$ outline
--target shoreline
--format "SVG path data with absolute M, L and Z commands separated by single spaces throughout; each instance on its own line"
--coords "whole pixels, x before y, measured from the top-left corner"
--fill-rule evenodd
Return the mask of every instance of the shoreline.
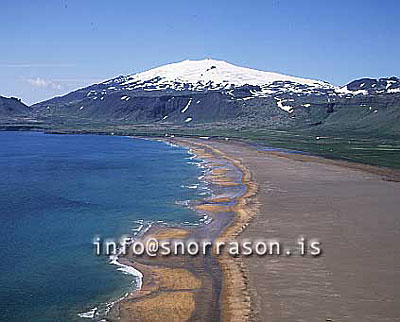
M 196 284 L 191 290 L 185 285 L 185 298 L 180 300 L 189 305 L 184 314 L 181 310 L 177 310 L 176 319 L 188 319 L 211 318 L 215 320 L 246 320 L 250 314 L 250 297 L 246 288 L 246 279 L 244 267 L 240 258 L 233 258 L 227 255 L 218 256 L 210 255 L 200 261 L 191 259 L 180 266 L 174 263 L 155 261 L 155 263 L 143 258 L 134 260 L 124 255 L 120 264 L 132 266 L 143 274 L 143 287 L 138 291 L 130 294 L 113 306 L 109 314 L 106 318 L 111 321 L 118 320 L 123 321 L 165 319 L 166 315 L 161 313 L 157 316 L 148 313 L 153 309 L 154 299 L 158 299 L 158 305 L 167 301 L 160 296 L 179 294 L 179 285 L 166 285 L 167 275 L 174 275 L 179 270 L 179 274 L 187 277 L 184 284 L 189 280 L 191 285 Z M 195 209 L 213 218 L 211 224 L 189 229 L 185 227 L 152 227 L 145 236 L 163 235 L 167 237 L 175 237 L 176 233 L 191 237 L 195 237 L 199 240 L 207 236 L 219 241 L 226 241 L 235 238 L 248 224 L 255 209 L 248 207 L 248 199 L 254 197 L 257 187 L 251 180 L 251 173 L 238 161 L 205 143 L 179 138 L 173 139 L 167 138 L 164 142 L 188 148 L 196 157 L 204 162 L 206 169 L 205 181 L 212 185 L 213 197 L 201 200 Z M 211 301 L 195 294 L 200 292 L 208 292 L 211 296 Z M 215 272 L 213 277 L 204 277 L 204 271 Z M 238 177 L 233 176 L 226 173 L 233 170 L 237 172 Z M 226 192 L 222 198 L 218 196 L 218 189 Z M 168 303 L 168 311 L 171 315 L 171 303 Z M 237 189 L 238 185 L 242 188 L 238 193 Z M 160 267 L 168 269 L 160 272 Z M 138 315 L 138 311 L 147 313 Z M 192 298 L 187 298 L 191 291 Z M 198 277 L 197 283 L 192 281 Z M 193 275 L 187 278 L 188 273 Z M 133 310 L 136 315 L 133 319 Z
M 248 273 L 240 256 L 236 258 L 225 254 L 217 258 L 222 268 L 224 280 L 221 299 L 221 321 L 246 321 L 252 314 L 252 307 L 249 291 L 247 286 Z M 240 161 L 213 147 L 207 143 L 184 139 L 176 139 L 176 141 L 191 145 L 201 146 L 212 151 L 216 155 L 227 160 L 237 169 L 241 172 L 241 184 L 245 187 L 245 191 L 236 200 L 236 204 L 232 207 L 235 215 L 231 223 L 221 233 L 217 239 L 219 241 L 227 242 L 232 240 L 237 237 L 250 223 L 253 217 L 258 211 L 258 204 L 256 201 L 256 195 L 258 190 L 258 186 L 252 179 L 252 174 L 250 170 L 243 165 Z
M 222 268 L 224 280 L 221 299 L 221 321 L 246 321 L 252 314 L 252 307 L 249 291 L 247 286 L 248 273 L 241 257 L 234 258 L 225 253 L 217 258 Z M 227 160 L 241 172 L 241 182 L 246 188 L 243 194 L 236 199 L 236 204 L 232 207 L 235 215 L 230 225 L 223 230 L 217 240 L 222 242 L 227 242 L 232 240 L 237 237 L 250 223 L 253 217 L 258 211 L 258 205 L 255 199 L 258 190 L 258 186 L 252 179 L 251 171 L 244 166 L 240 161 L 235 159 L 207 143 L 184 139 L 176 139 L 187 144 L 200 146 L 209 149 L 215 154 Z

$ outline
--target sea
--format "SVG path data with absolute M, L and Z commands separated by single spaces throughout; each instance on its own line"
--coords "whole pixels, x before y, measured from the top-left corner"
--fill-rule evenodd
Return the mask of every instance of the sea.
M 200 179 L 204 171 L 188 149 L 158 141 L 118 136 L 84 135 L 60 135 L 35 132 L 0 132 L 0 321 L 90 321 L 94 316 L 98 318 L 107 311 L 112 303 L 138 287 L 139 280 L 137 275 L 115 263 L 108 255 L 96 256 L 94 239 L 117 239 L 124 235 L 135 236 L 155 223 L 163 225 L 201 225 L 204 221 L 201 215 L 189 208 L 187 204 L 208 194 L 207 187 Z

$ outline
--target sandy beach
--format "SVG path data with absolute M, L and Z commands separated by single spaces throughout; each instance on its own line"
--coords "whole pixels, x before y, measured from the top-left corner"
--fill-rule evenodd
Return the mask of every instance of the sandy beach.
M 256 197 L 261 207 L 250 224 L 239 237 L 245 239 L 275 238 L 286 244 L 293 244 L 299 236 L 319 239 L 322 244 L 323 254 L 314 258 L 309 256 L 269 257 L 252 256 L 243 258 L 248 277 L 248 289 L 251 295 L 252 309 L 251 319 L 261 321 L 400 321 L 400 252 L 398 247 L 400 240 L 400 185 L 396 180 L 397 172 L 337 161 L 331 161 L 319 158 L 261 152 L 242 144 L 209 141 L 210 145 L 238 160 L 251 171 L 253 180 L 260 186 Z
M 195 149 L 199 158 L 206 160 L 211 171 L 208 180 L 213 182 L 215 198 L 201 203 L 197 208 L 213 217 L 212 223 L 195 230 L 154 229 L 150 234 L 174 237 L 201 238 L 208 237 L 218 240 L 249 240 L 274 239 L 285 245 L 295 245 L 299 237 L 318 240 L 321 244 L 322 256 L 303 256 L 213 256 L 203 259 L 186 258 L 181 261 L 139 259 L 125 259 L 144 273 L 144 285 L 141 291 L 120 303 L 114 311 L 115 316 L 124 321 L 147 320 L 176 321 L 180 320 L 265 321 L 392 321 L 400 320 L 400 254 L 397 246 L 400 240 L 400 216 L 398 215 L 400 188 L 395 171 L 308 156 L 260 151 L 243 143 L 186 139 L 174 139 L 174 143 Z M 241 185 L 246 189 L 243 193 L 232 192 L 225 189 Z M 177 276 L 174 284 L 169 276 Z M 159 310 L 154 313 L 155 302 Z

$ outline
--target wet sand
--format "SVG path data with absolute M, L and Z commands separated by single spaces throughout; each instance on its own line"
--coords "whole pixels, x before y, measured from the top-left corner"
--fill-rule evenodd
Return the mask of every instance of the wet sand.
M 125 265 L 131 265 L 143 273 L 143 283 L 140 291 L 132 293 L 113 307 L 106 319 L 110 321 L 215 321 L 223 320 L 242 321 L 250 312 L 250 301 L 243 296 L 243 292 L 247 291 L 243 282 L 243 273 L 232 258 L 225 256 L 217 257 L 211 252 L 206 256 L 159 256 L 155 257 L 143 256 L 136 257 L 128 255 L 120 258 L 120 262 Z M 248 213 L 242 213 L 245 200 L 249 192 L 247 187 L 249 176 L 245 176 L 238 163 L 216 150 L 199 142 L 183 140 L 173 142 L 188 147 L 196 154 L 198 159 L 202 159 L 207 170 L 205 180 L 213 192 L 213 197 L 198 201 L 192 205 L 200 213 L 206 213 L 212 220 L 209 224 L 200 226 L 196 228 L 174 227 L 162 227 L 155 225 L 141 238 L 147 238 L 191 240 L 199 241 L 205 239 L 209 241 L 224 240 L 239 231 L 247 217 Z
M 240 238 L 255 240 L 260 239 L 275 238 L 285 245 L 293 245 L 299 236 L 319 239 L 322 244 L 323 253 L 320 257 L 302 256 L 252 256 L 243 258 L 248 290 L 252 305 L 251 319 L 257 321 L 400 321 L 400 182 L 395 182 L 399 172 L 318 158 L 260 151 L 240 143 L 208 141 L 211 146 L 242 162 L 252 173 L 252 178 L 259 186 L 257 197 L 260 207 L 249 226 L 241 233 Z

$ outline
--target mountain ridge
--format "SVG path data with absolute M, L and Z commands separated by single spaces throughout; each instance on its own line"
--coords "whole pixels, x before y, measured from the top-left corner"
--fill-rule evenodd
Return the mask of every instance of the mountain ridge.
M 21 99 L 14 97 L 10 97 L 0 96 L 0 116 L 5 117 L 10 117 L 30 114 L 31 110 L 27 105 L 23 103 Z
M 400 81 L 395 77 L 361 82 L 353 81 L 342 87 L 335 86 L 327 82 L 268 72 L 233 65 L 224 61 L 207 59 L 203 60 L 189 60 L 160 66 L 140 73 L 117 77 L 32 105 L 37 117 L 52 119 L 56 118 L 69 119 L 76 118 L 81 119 L 136 123 L 170 123 L 188 125 L 195 123 L 224 122 L 241 122 L 275 127 L 286 126 L 304 126 L 316 124 L 323 121 L 335 109 L 334 105 L 351 105 L 353 101 L 363 100 L 361 96 L 366 97 L 384 94 L 397 94 L 397 89 L 400 85 Z
M 316 128 L 337 131 L 344 129 L 358 129 L 367 134 L 372 132 L 367 129 L 383 128 L 385 134 L 400 133 L 396 122 L 400 119 L 400 81 L 398 77 L 366 78 L 354 80 L 341 87 L 332 85 L 327 82 L 256 70 L 210 59 L 195 61 L 188 60 L 161 66 L 140 73 L 115 77 L 30 106 L 29 117 L 52 127 L 56 124 L 104 124 L 147 125 L 158 127 L 178 126 L 189 127 L 211 124 L 233 128 L 260 128 L 275 129 Z

